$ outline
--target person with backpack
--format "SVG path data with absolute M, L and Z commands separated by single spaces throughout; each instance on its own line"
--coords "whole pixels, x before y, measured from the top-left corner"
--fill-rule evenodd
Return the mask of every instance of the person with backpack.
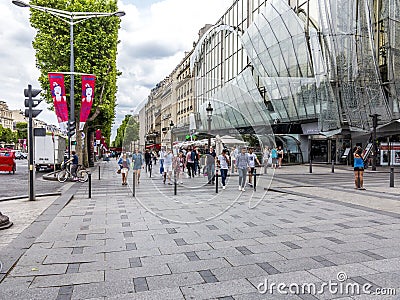
M 122 176 L 122 185 L 127 185 L 127 180 L 128 174 L 130 167 L 130 161 L 127 157 L 126 153 L 123 153 L 117 162 L 120 167 L 120 172 Z
M 188 172 L 189 179 L 190 177 L 194 177 L 195 170 L 194 169 L 194 165 L 195 153 L 190 147 L 186 155 L 186 164 Z

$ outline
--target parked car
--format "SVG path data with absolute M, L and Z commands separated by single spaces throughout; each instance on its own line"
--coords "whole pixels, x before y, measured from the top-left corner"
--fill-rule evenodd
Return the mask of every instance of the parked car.
M 14 174 L 16 170 L 15 155 L 15 154 L 12 150 L 6 149 L 0 149 L 0 171 L 3 171 L 11 173 L 11 172 Z

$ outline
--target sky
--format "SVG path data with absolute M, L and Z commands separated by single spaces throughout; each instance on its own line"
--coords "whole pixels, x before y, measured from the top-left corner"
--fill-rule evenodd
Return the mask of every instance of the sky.
M 119 34 L 120 43 L 118 47 L 117 67 L 122 73 L 117 82 L 118 88 L 117 97 L 116 117 L 113 129 L 112 138 L 125 115 L 135 112 L 146 100 L 152 88 L 170 74 L 173 70 L 184 57 L 184 52 L 192 50 L 193 42 L 198 40 L 198 31 L 206 24 L 214 24 L 232 4 L 234 0 L 118 0 L 118 8 L 127 14 L 122 18 Z M 0 0 L 0 100 L 6 101 L 10 109 L 25 109 L 23 91 L 29 83 L 35 88 L 40 88 L 38 80 L 40 73 L 35 64 L 35 53 L 32 46 L 32 42 L 36 32 L 30 25 L 29 18 L 29 9 L 18 7 L 12 4 L 10 0 Z M 57 124 L 57 120 L 54 112 L 47 109 L 47 105 L 43 101 L 37 108 L 44 109 L 38 118 L 50 124 Z

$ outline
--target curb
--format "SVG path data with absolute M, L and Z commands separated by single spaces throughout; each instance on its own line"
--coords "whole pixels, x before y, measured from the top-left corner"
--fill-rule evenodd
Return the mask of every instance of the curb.
M 29 195 L 19 195 L 21 196 L 16 196 L 4 198 L 0 198 L 0 202 L 4 201 L 19 200 L 27 198 L 29 198 Z M 60 192 L 56 192 L 52 193 L 48 193 L 40 194 L 35 195 L 35 197 L 41 197 L 56 196 L 60 196 L 63 194 Z
M 56 174 L 60 171 L 55 171 L 42 175 L 42 178 L 45 180 L 53 181 L 57 181 L 58 180 L 57 176 L 54 176 L 54 174 Z

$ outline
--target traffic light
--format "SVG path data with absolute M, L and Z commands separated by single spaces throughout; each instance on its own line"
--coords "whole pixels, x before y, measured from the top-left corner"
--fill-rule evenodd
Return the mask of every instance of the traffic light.
M 373 114 L 369 116 L 372 117 L 373 124 L 373 128 L 376 128 L 378 125 L 379 121 L 382 121 L 377 117 L 381 116 L 378 114 Z
M 71 137 L 75 134 L 76 126 L 75 121 L 69 121 L 68 126 L 68 132 L 70 137 Z
M 31 108 L 38 106 L 37 105 L 43 100 L 39 99 L 32 99 L 41 93 L 41 89 L 32 89 L 31 85 L 28 85 L 28 89 L 24 89 L 24 96 L 27 97 L 24 101 L 25 107 L 27 107 L 27 109 L 25 109 L 25 117 L 30 117 L 34 118 L 38 116 L 41 112 L 43 110 L 36 110 Z M 31 115 L 30 113 L 31 110 Z

